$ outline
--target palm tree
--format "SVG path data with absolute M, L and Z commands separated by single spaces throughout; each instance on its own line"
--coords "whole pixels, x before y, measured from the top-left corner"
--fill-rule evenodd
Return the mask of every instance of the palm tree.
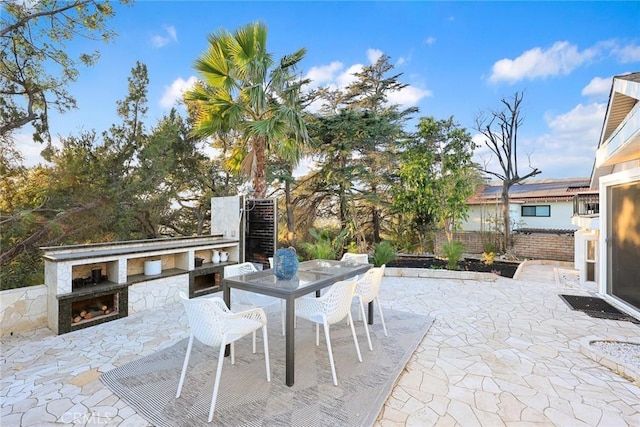
M 306 49 L 302 48 L 292 54 L 283 56 L 275 67 L 272 55 L 266 51 L 267 27 L 260 23 L 252 23 L 231 33 L 223 29 L 208 37 L 209 47 L 195 62 L 194 68 L 201 74 L 202 82 L 185 94 L 185 100 L 198 103 L 195 131 L 198 136 L 205 137 L 235 132 L 239 135 L 234 149 L 243 153 L 242 171 L 252 179 L 256 198 L 265 197 L 267 188 L 266 171 L 268 154 L 272 153 L 289 159 L 291 153 L 290 140 L 301 146 L 306 144 L 309 139 L 305 123 L 302 118 L 301 87 L 308 82 L 295 77 L 295 66 L 305 57 Z M 293 164 L 300 160 L 298 155 Z

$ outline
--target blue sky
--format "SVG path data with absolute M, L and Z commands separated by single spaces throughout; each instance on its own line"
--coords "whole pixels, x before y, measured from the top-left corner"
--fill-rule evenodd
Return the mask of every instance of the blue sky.
M 51 117 L 52 134 L 65 136 L 92 129 L 101 132 L 117 121 L 116 102 L 127 94 L 127 79 L 137 60 L 146 63 L 149 73 L 149 112 L 145 124 L 150 127 L 173 106 L 181 91 L 197 78 L 192 62 L 207 48 L 207 36 L 222 27 L 231 31 L 250 22 L 261 21 L 269 27 L 268 49 L 277 58 L 303 47 L 309 50 L 299 69 L 304 76 L 312 78 L 315 86 L 343 86 L 351 80 L 351 73 L 373 62 L 381 52 L 389 56 L 407 89 L 393 95 L 393 101 L 402 105 L 419 107 L 418 116 L 452 117 L 475 137 L 474 122 L 480 112 L 500 107 L 500 99 L 510 97 L 517 91 L 525 91 L 523 107 L 524 123 L 519 132 L 520 154 L 543 172 L 538 178 L 589 177 L 606 109 L 612 76 L 640 70 L 640 2 L 329 2 L 287 2 L 139 1 L 131 7 L 116 6 L 117 17 L 110 23 L 119 35 L 110 45 L 80 40 L 69 45 L 69 52 L 99 49 L 102 57 L 95 67 L 80 70 L 79 80 L 69 88 L 78 101 L 78 110 Z M 30 143 L 26 130 L 18 139 L 30 165 L 39 160 L 39 147 Z M 487 150 L 477 149 L 477 160 L 490 161 Z M 527 171 L 526 162 L 520 161 L 521 174 Z

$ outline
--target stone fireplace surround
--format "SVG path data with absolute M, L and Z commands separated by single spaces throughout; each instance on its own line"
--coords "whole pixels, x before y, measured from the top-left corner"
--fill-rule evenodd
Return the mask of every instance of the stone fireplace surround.
M 187 292 L 191 297 L 218 291 L 214 277 L 221 274 L 224 265 L 237 263 L 241 256 L 239 240 L 226 238 L 221 233 L 208 236 L 121 242 L 43 248 L 45 264 L 45 282 L 48 298 L 48 326 L 58 335 L 124 317 L 131 313 L 162 306 L 173 300 L 178 300 L 179 291 Z M 91 275 L 91 270 L 100 268 L 104 280 L 74 289 L 73 282 Z M 78 312 L 85 307 L 90 311 L 98 302 L 108 307 L 108 314 L 94 311 L 90 319 L 77 320 Z M 144 276 L 144 261 L 161 260 L 162 272 L 158 275 Z M 212 264 L 211 257 L 214 249 L 228 251 L 230 260 L 226 263 Z M 195 267 L 195 257 L 204 258 L 203 266 Z

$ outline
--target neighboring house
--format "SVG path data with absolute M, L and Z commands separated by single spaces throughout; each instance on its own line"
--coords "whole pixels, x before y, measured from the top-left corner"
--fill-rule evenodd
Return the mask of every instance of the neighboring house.
M 590 187 L 599 193 L 598 210 L 594 211 L 593 195 L 588 193 L 576 196 L 573 222 L 581 228 L 575 235 L 575 263 L 583 282 L 593 280 L 598 283 L 599 293 L 613 300 L 620 305 L 640 316 L 640 72 L 614 77 L 592 173 Z
M 573 205 L 573 198 L 579 191 L 589 190 L 589 180 L 586 178 L 576 179 L 530 180 L 525 183 L 512 186 L 509 194 L 510 198 L 509 205 L 512 230 L 529 231 L 552 231 L 560 233 L 571 232 L 579 228 L 572 223 Z M 468 217 L 461 225 L 461 229 L 465 231 L 484 231 L 488 232 L 502 230 L 502 206 L 501 199 L 502 185 L 488 185 L 483 188 L 474 196 L 467 201 L 469 206 Z

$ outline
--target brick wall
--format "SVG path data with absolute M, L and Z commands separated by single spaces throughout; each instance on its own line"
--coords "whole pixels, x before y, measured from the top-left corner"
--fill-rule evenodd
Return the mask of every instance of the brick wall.
M 522 234 L 518 233 L 513 235 L 513 247 L 517 257 L 520 259 L 537 259 L 561 261 L 567 261 L 572 262 L 574 259 L 574 235 L 560 235 L 549 233 L 540 233 Z M 496 233 L 482 232 L 458 232 L 454 234 L 453 240 L 462 242 L 465 253 L 480 254 L 485 251 L 486 243 L 492 243 L 498 247 L 502 246 L 498 243 L 502 236 Z M 446 238 L 444 232 L 437 232 L 435 241 L 436 252 L 440 252 L 442 243 L 446 242 Z

